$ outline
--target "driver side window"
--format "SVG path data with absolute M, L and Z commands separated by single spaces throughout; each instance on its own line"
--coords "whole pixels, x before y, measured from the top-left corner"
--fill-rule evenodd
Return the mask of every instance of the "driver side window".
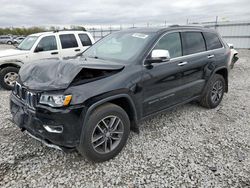
M 180 34 L 178 33 L 169 33 L 171 34 L 167 34 L 160 39 L 154 48 L 155 49 L 168 50 L 170 55 L 170 58 L 173 58 L 182 56 L 182 52 L 181 43 Z
M 41 51 L 48 51 L 57 50 L 57 45 L 55 36 L 45 36 L 47 37 L 43 37 L 40 41 L 37 46 L 38 47 L 41 49 L 43 50 Z

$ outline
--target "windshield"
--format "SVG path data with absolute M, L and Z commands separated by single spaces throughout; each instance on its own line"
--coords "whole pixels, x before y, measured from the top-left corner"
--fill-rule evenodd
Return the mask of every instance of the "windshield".
M 38 37 L 36 36 L 29 36 L 25 38 L 20 44 L 17 48 L 21 50 L 30 50 L 36 41 Z
M 101 59 L 108 60 L 129 62 L 129 61 L 137 56 L 141 53 L 148 42 L 152 36 L 152 34 L 150 33 L 135 33 L 129 32 L 131 33 L 123 32 L 117 32 L 119 33 L 114 33 L 104 38 L 95 44 L 83 53 L 83 56 L 91 58 Z

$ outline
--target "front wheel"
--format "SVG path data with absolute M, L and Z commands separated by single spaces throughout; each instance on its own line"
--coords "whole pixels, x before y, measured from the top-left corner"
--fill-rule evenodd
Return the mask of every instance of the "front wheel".
M 130 121 L 128 116 L 126 112 L 120 107 L 114 104 L 108 103 L 101 106 L 94 110 L 88 118 L 87 124 L 86 124 L 81 136 L 81 142 L 78 148 L 78 151 L 85 156 L 90 160 L 96 162 L 102 162 L 111 159 L 117 155 L 122 149 L 126 144 L 129 135 L 130 129 Z
M 204 93 L 200 102 L 201 105 L 207 108 L 216 108 L 220 103 L 223 97 L 225 90 L 225 80 L 223 76 L 218 74 L 215 74 L 208 83 Z
M 14 85 L 17 80 L 18 76 L 18 73 L 19 69 L 15 67 L 7 67 L 2 69 L 1 68 L 0 75 L 0 83 L 3 88 L 9 90 L 13 89 Z

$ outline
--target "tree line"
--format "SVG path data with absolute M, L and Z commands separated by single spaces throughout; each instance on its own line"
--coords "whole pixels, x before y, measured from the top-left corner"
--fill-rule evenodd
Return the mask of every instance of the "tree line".
M 63 28 L 51 26 L 51 27 L 48 28 L 44 27 L 31 27 L 27 28 L 23 27 L 14 27 L 0 28 L 0 35 L 11 35 L 26 36 L 35 33 L 50 31 L 61 30 L 71 30 L 69 29 L 77 30 L 81 30 L 86 31 L 86 29 L 84 27 L 80 26 L 71 26 L 68 28 L 65 27 Z

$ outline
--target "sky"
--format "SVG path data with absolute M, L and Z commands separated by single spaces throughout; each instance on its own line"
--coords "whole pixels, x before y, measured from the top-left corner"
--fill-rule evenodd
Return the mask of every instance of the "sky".
M 250 0 L 166 0 L 87 0 L 19 0 L 0 0 L 1 9 L 0 14 L 0 27 L 12 27 L 47 26 L 55 25 L 58 26 L 77 25 L 88 26 L 106 25 L 147 24 L 165 23 L 170 24 L 182 24 L 187 22 L 187 18 L 189 23 L 196 22 L 205 22 L 214 21 L 217 15 L 220 22 L 221 21 L 250 20 Z

